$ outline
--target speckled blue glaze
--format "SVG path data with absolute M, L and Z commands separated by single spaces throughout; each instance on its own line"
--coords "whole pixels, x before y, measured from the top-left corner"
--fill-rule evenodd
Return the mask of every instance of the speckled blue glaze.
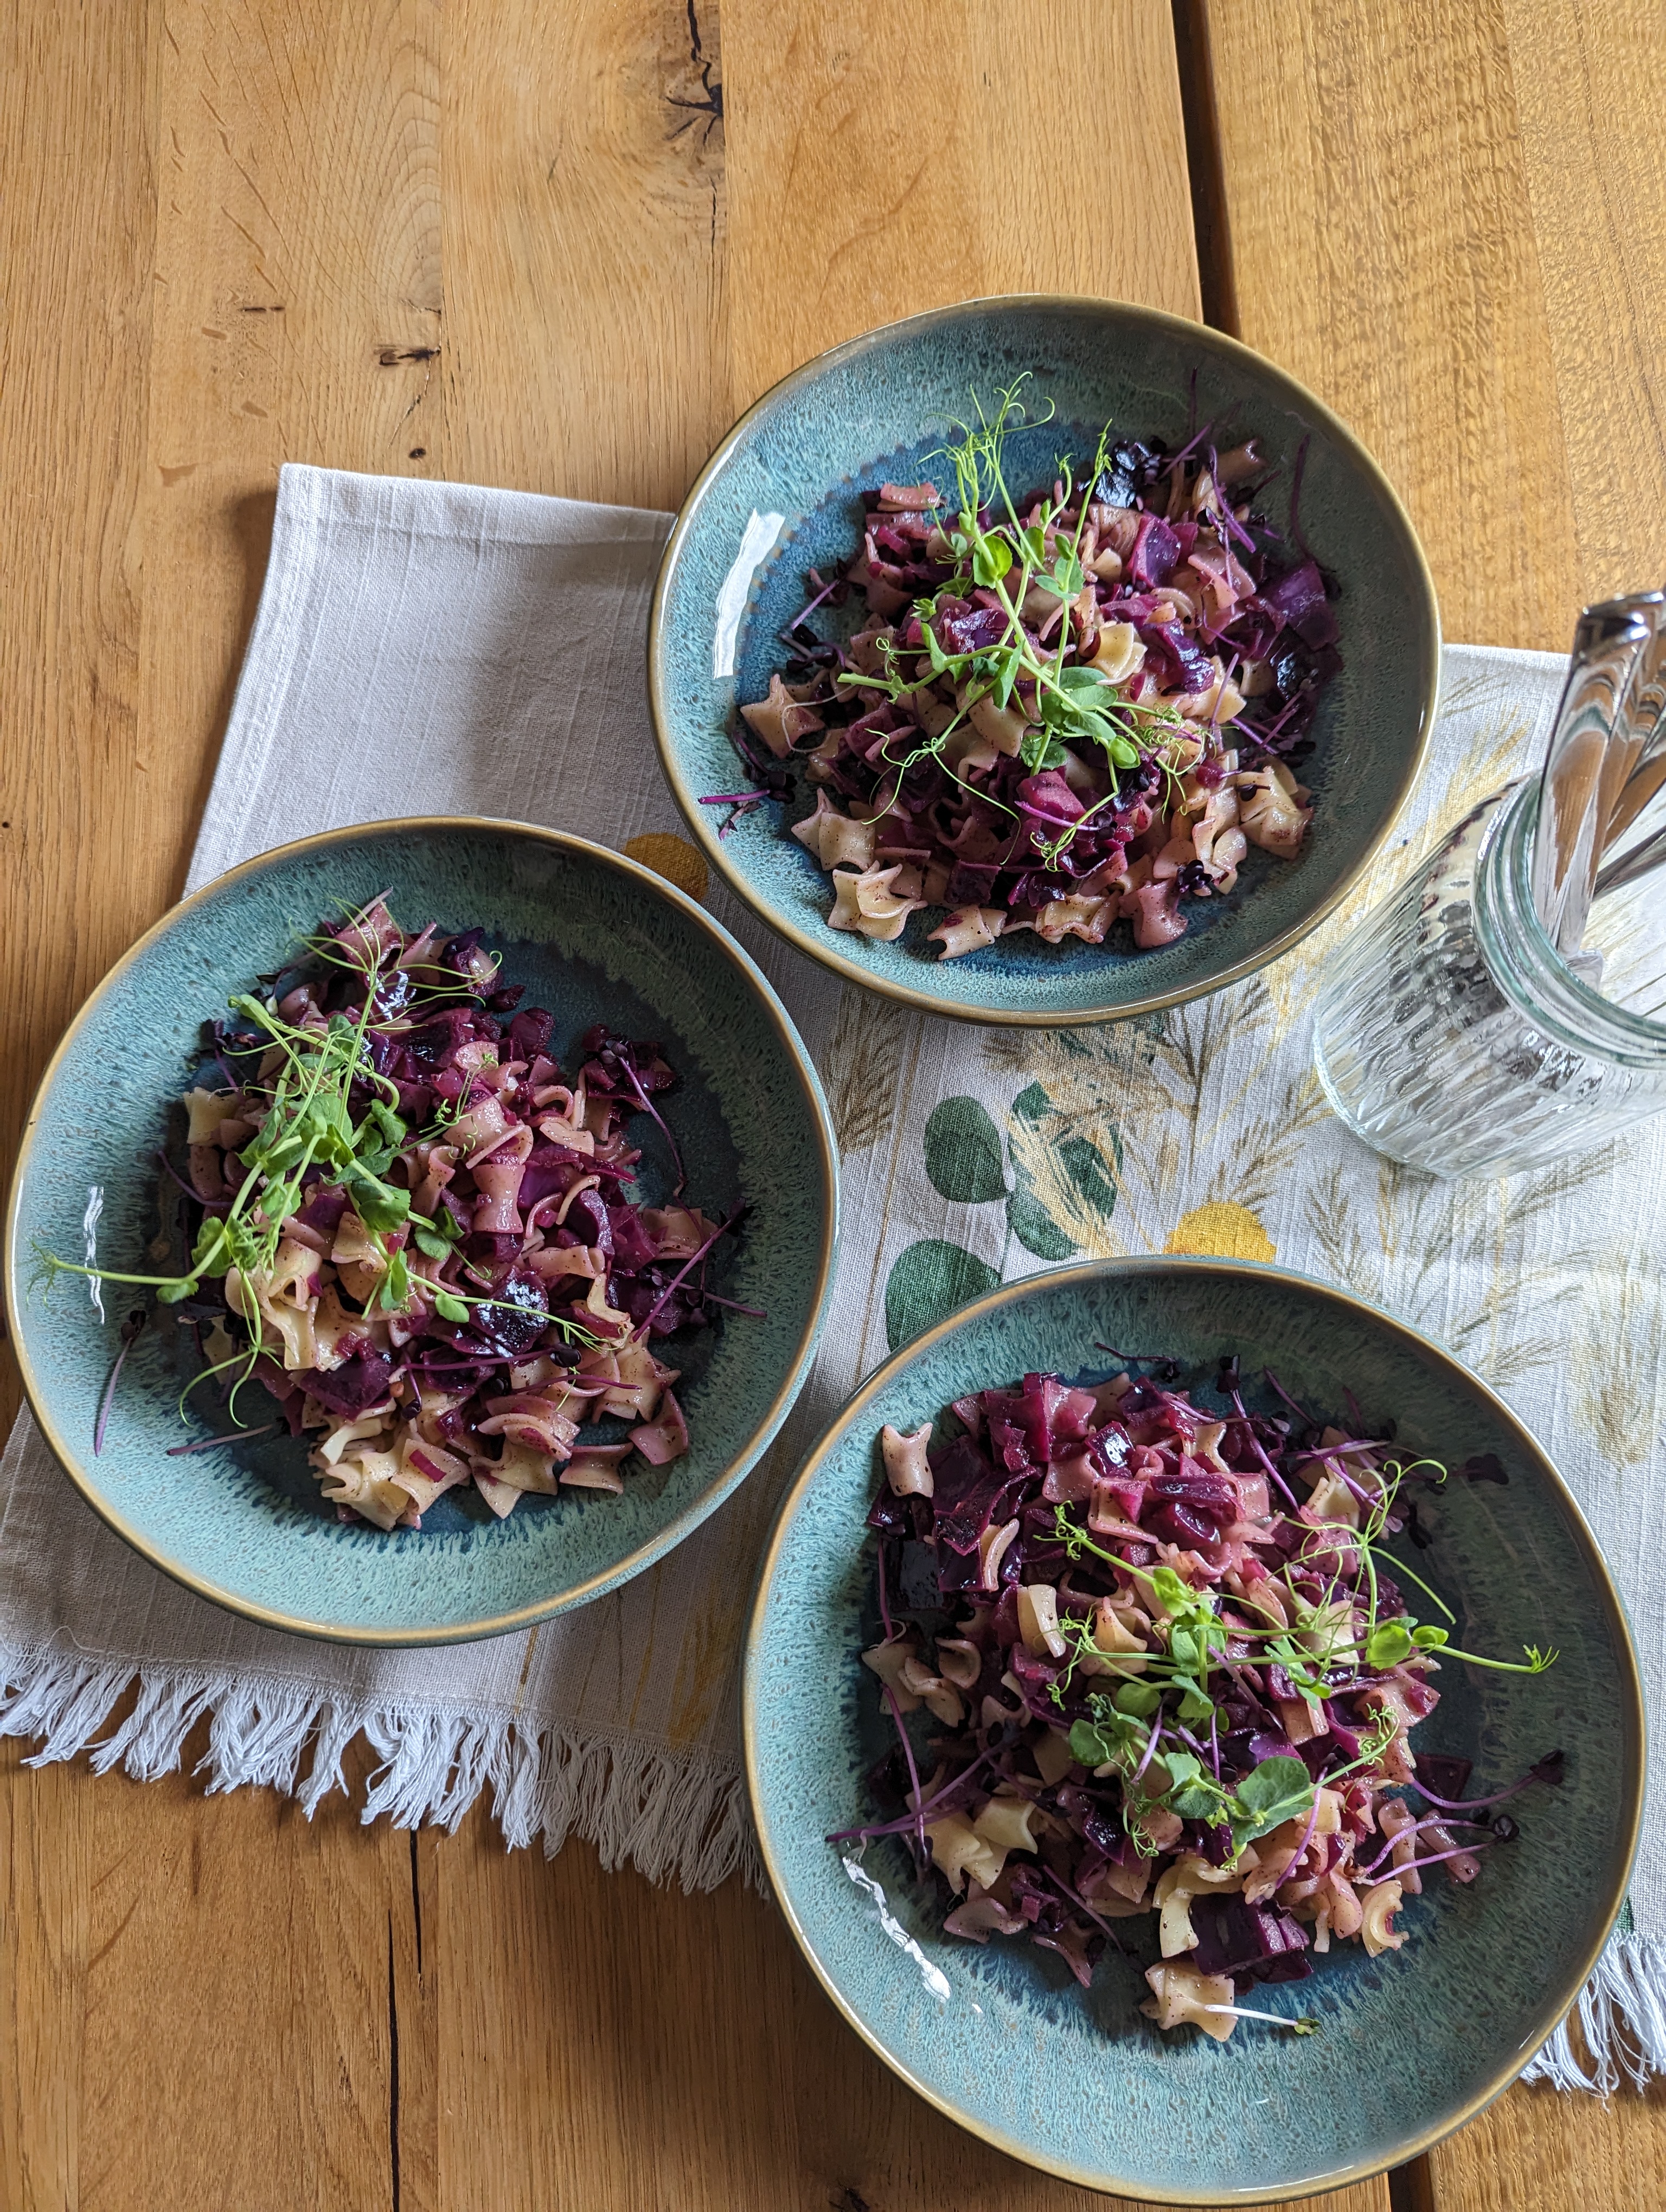
M 806 1372 L 824 1313 L 836 1227 L 836 1166 L 825 1105 L 809 1059 L 764 977 L 721 927 L 652 872 L 587 842 L 511 823 L 460 822 L 375 824 L 277 849 L 230 873 L 166 917 L 92 995 L 48 1072 L 27 1135 L 7 1228 L 8 1305 L 31 1400 L 59 1456 L 96 1510 L 150 1559 L 206 1595 L 277 1626 L 349 1641 L 434 1643 L 524 1626 L 613 1588 L 681 1540 L 729 1493 L 769 1441 Z M 441 1499 L 418 1534 L 340 1525 L 306 1467 L 304 1444 L 288 1437 L 169 1458 L 167 1448 L 209 1431 L 205 1420 L 182 1427 L 174 1400 L 198 1363 L 167 1309 L 157 1308 L 123 1376 L 100 1457 L 90 1447 L 120 1317 L 144 1295 L 106 1284 L 102 1327 L 78 1278 L 60 1278 L 46 1298 L 31 1256 L 37 1245 L 78 1259 L 89 1186 L 106 1194 L 97 1244 L 102 1265 L 154 1273 L 144 1249 L 159 1228 L 155 1148 L 175 1098 L 201 1060 L 200 1026 L 259 972 L 281 969 L 319 920 L 380 892 L 403 922 L 483 927 L 528 1003 L 556 1013 L 553 1048 L 564 1057 L 594 1021 L 663 1041 L 680 1078 L 662 1109 L 689 1164 L 689 1196 L 715 1218 L 745 1195 L 745 1232 L 724 1262 L 723 1293 L 768 1312 L 674 1344 L 692 1449 L 672 1466 L 629 1476 L 623 1497 L 582 1492 L 525 1499 L 500 1523 L 471 1492 Z M 636 1118 L 643 1195 L 662 1198 L 672 1179 L 667 1147 L 645 1116 Z
M 1433 588 L 1409 520 L 1383 477 L 1340 421 L 1284 373 L 1220 334 L 1149 309 L 1108 301 L 1020 298 L 970 302 L 891 326 L 836 349 L 782 381 L 741 420 L 696 483 L 667 546 L 650 627 L 650 697 L 668 779 L 708 856 L 763 918 L 804 951 L 854 980 L 944 1013 L 985 1022 L 1079 1023 L 1149 1011 L 1218 988 L 1286 950 L 1342 897 L 1384 837 L 1417 775 L 1433 720 L 1440 640 Z M 1012 441 L 1012 484 L 1050 480 L 1058 452 L 1090 458 L 1101 424 L 1184 442 L 1195 380 L 1196 422 L 1228 422 L 1232 438 L 1255 434 L 1284 472 L 1268 502 L 1281 514 L 1297 449 L 1308 440 L 1299 510 L 1304 537 L 1339 583 L 1343 672 L 1330 687 L 1302 775 L 1316 792 L 1316 820 L 1295 863 L 1253 851 L 1232 897 L 1188 904 L 1189 932 L 1170 947 L 1135 953 L 1129 924 L 1117 924 L 1104 946 L 1047 945 L 1030 932 L 946 963 L 927 936 L 937 916 L 916 914 L 894 945 L 828 929 L 829 879 L 786 830 L 788 810 L 773 800 L 751 811 L 719 842 L 726 811 L 697 803 L 748 781 L 728 738 L 737 702 L 761 697 L 785 656 L 776 635 L 802 608 L 805 572 L 836 573 L 858 544 L 860 493 L 886 480 L 945 479 L 931 456 L 975 392 L 986 401 L 1028 370 L 1032 395 L 1056 402 L 1055 421 Z M 782 515 L 782 534 L 751 584 L 732 678 L 714 676 L 718 598 L 753 515 Z
M 953 2118 L 1006 2150 L 1086 2186 L 1165 2203 L 1221 2205 L 1335 2188 L 1413 2155 L 1462 2122 L 1514 2076 L 1581 1986 L 1623 1898 L 1642 1807 L 1643 1719 L 1636 1662 L 1618 1600 L 1578 1509 L 1529 1435 L 1453 1358 L 1386 1316 L 1305 1278 L 1249 1263 L 1163 1258 L 1085 1264 L 1007 1286 L 904 1348 L 871 1379 L 815 1447 L 782 1509 L 755 1605 L 745 1684 L 746 1750 L 754 1808 L 774 1888 L 812 1964 L 845 2014 L 897 2072 Z M 1532 1680 L 1448 1662 L 1419 1743 L 1473 1759 L 1474 1794 L 1505 1784 L 1558 1744 L 1568 1753 L 1566 1784 L 1524 1796 L 1518 1842 L 1488 1853 L 1473 1887 L 1440 1879 L 1402 1910 L 1408 1945 L 1373 1961 L 1358 1944 L 1338 1947 L 1303 1984 L 1260 1990 L 1251 2002 L 1286 2014 L 1317 2013 L 1323 2030 L 1305 2039 L 1245 2024 L 1222 2046 L 1187 2028 L 1163 2039 L 1136 2009 L 1147 1991 L 1138 1965 L 1108 1956 L 1085 1993 L 1050 1954 L 997 1937 L 985 1949 L 945 1936 L 913 1891 L 901 1846 L 880 1841 L 866 1856 L 898 1923 L 949 1985 L 940 2003 L 823 1838 L 865 1817 L 861 1777 L 885 1744 L 858 1649 L 873 1637 L 872 1559 L 862 1522 L 879 1474 L 879 1425 L 914 1428 L 960 1395 L 1046 1368 L 1093 1380 L 1117 1370 L 1096 1342 L 1172 1353 L 1203 1404 L 1220 1355 L 1238 1352 L 1246 1377 L 1270 1364 L 1302 1401 L 1343 1418 L 1349 1387 L 1371 1415 L 1397 1416 L 1400 1443 L 1456 1464 L 1474 1452 L 1497 1453 L 1510 1485 L 1455 1483 L 1426 1502 L 1436 1542 L 1415 1564 L 1458 1611 L 1454 1642 L 1505 1656 L 1527 1641 L 1554 1643 L 1562 1656 Z M 1133 1950 L 1149 1922 L 1116 1923 Z

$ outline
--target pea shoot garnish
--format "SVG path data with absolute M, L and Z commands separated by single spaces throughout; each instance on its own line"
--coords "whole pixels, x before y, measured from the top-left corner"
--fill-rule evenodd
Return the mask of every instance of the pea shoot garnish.
M 179 1395 L 182 1417 L 214 1382 L 239 1433 L 239 1393 L 257 1379 L 277 1401 L 290 1432 L 314 1431 L 312 1459 L 328 1499 L 350 1518 L 410 1527 L 444 1492 L 469 1485 L 500 1517 L 527 1492 L 622 1488 L 621 1463 L 634 1455 L 663 1465 L 688 1449 L 687 1425 L 672 1389 L 679 1374 L 654 1347 L 677 1331 L 715 1328 L 724 1310 L 757 1313 L 708 1285 L 717 1246 L 734 1231 L 742 1206 L 714 1223 L 684 1198 L 688 1170 L 655 1098 L 676 1080 L 659 1047 L 593 1027 L 565 1074 L 552 1050 L 553 1017 L 520 1004 L 479 932 L 402 931 L 380 898 L 303 941 L 298 964 L 232 998 L 213 1031 L 211 1066 L 185 1096 L 187 1172 L 161 1154 L 186 1241 L 184 1259 L 153 1273 L 100 1266 L 90 1242 L 84 1262 L 37 1251 L 46 1285 L 66 1273 L 149 1288 L 189 1327 L 204 1363 Z M 633 1188 L 646 1154 L 667 1194 L 654 1207 Z M 98 1443 L 105 1439 L 119 1360 L 99 1412 Z
M 879 1819 L 840 1838 L 911 1834 L 917 1863 L 945 1896 L 947 1933 L 979 1941 L 1027 1935 L 1067 1958 L 1085 1983 L 1106 1950 L 1154 1913 L 1158 1953 L 1146 2009 L 1164 2031 L 1194 2022 L 1222 2039 L 1242 2021 L 1310 2034 L 1320 2024 L 1236 2002 L 1252 1981 L 1303 1978 L 1317 1953 L 1356 1939 L 1374 1954 L 1401 1948 L 1412 1930 L 1395 1917 L 1438 1868 L 1459 1883 L 1476 1879 L 1484 1853 L 1522 1832 L 1494 1808 L 1530 1786 L 1560 1781 L 1560 1753 L 1492 1795 L 1467 1796 L 1468 1763 L 1413 1748 L 1414 1732 L 1438 1704 L 1441 1667 L 1473 1663 L 1530 1678 L 1554 1664 L 1554 1650 L 1529 1644 L 1521 1662 L 1460 1649 L 1452 1607 L 1400 1556 L 1411 1489 L 1438 1496 L 1448 1470 L 1366 1433 L 1324 1426 L 1276 1388 L 1277 1417 L 1249 1410 L 1236 1362 L 1213 1385 L 1229 1402 L 1218 1414 L 1185 1393 L 1164 1364 L 1074 1388 L 1048 1374 L 958 1401 L 943 1430 L 883 1434 L 885 1479 L 869 1516 L 879 1550 L 881 1639 L 865 1653 L 902 1755 L 873 1770 Z M 1439 1623 L 1414 1615 L 1402 1587 L 1414 1587 Z
M 945 958 L 969 957 L 1012 930 L 1101 944 L 1113 926 L 1131 921 L 1135 948 L 1150 949 L 1184 933 L 1189 900 L 1231 895 L 1250 845 L 1288 860 L 1299 850 L 1311 811 L 1294 769 L 1325 684 L 1341 665 L 1328 585 L 1316 563 L 1257 511 L 1253 499 L 1272 477 L 1252 440 L 1221 451 L 1209 424 L 1177 450 L 1103 428 L 1041 444 L 1056 416 L 1052 400 L 1031 404 L 1026 374 L 952 424 L 946 443 L 921 457 L 922 481 L 866 493 L 858 550 L 842 574 L 807 574 L 806 608 L 780 634 L 790 659 L 769 677 L 767 696 L 742 703 L 734 738 L 751 787 L 702 798 L 731 809 L 726 836 L 770 798 L 793 799 L 791 832 L 833 879 L 830 927 L 891 941 L 921 908 L 949 910 L 930 934 Z M 813 621 L 855 592 L 867 618 L 823 635 Z

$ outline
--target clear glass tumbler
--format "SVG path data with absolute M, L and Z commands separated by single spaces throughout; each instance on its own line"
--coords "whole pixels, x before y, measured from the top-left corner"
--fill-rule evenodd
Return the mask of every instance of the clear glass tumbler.
M 1407 884 L 1365 917 L 1349 937 L 1316 1009 L 1315 1066 L 1336 1113 L 1364 1141 L 1390 1158 L 1442 1177 L 1508 1175 L 1584 1151 L 1666 1107 L 1666 1022 L 1601 994 L 1558 954 L 1534 907 L 1529 885 L 1540 787 L 1535 775 L 1474 807 Z M 1645 947 L 1644 986 L 1626 997 L 1666 1000 L 1666 958 L 1651 967 Z M 1666 908 L 1666 872 L 1638 887 L 1649 921 Z M 1640 951 L 1635 929 L 1608 969 L 1617 978 Z

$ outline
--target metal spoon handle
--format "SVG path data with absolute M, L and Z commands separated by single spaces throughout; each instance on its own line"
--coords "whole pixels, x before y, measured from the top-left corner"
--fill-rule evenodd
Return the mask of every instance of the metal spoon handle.
M 1546 761 L 1532 872 L 1534 902 L 1553 939 L 1565 955 L 1579 949 L 1608 818 L 1625 781 L 1624 770 L 1636 757 L 1623 716 L 1641 659 L 1661 629 L 1666 595 L 1653 592 L 1587 608 L 1576 629 L 1572 655 Z
M 1602 867 L 1596 879 L 1593 894 L 1599 897 L 1639 878 L 1666 861 L 1666 827 L 1663 827 L 1641 841 L 1634 848 Z M 1666 775 L 1666 763 L 1663 763 L 1663 774 Z

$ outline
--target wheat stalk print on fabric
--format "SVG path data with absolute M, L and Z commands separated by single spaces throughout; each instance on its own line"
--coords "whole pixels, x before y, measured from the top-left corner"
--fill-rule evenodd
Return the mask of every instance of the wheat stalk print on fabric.
M 1666 1139 L 1645 1127 L 1617 1149 L 1524 1183 L 1441 1187 L 1379 1164 L 1330 1118 L 1310 1073 L 1310 1015 L 1329 947 L 1472 801 L 1540 756 L 1560 668 L 1551 657 L 1452 650 L 1432 770 L 1410 815 L 1347 907 L 1292 956 L 1218 997 L 1120 1027 L 990 1035 L 847 990 L 737 915 L 683 834 L 648 740 L 638 647 L 666 518 L 531 497 L 286 470 L 265 591 L 192 872 L 195 883 L 283 839 L 397 811 L 396 795 L 419 792 L 427 811 L 531 818 L 628 849 L 705 900 L 766 968 L 821 1067 L 844 1158 L 846 1224 L 832 1316 L 812 1381 L 776 1444 L 728 1504 L 660 1565 L 597 1603 L 529 1633 L 429 1653 L 313 1644 L 236 1620 L 159 1577 L 83 1507 L 26 1418 L 13 1434 L 0 1476 L 0 1650 L 8 1731 L 146 1777 L 178 1765 L 193 1723 L 210 1717 L 210 1784 L 295 1789 L 309 1808 L 341 1783 L 344 1748 L 362 1730 L 381 1758 L 365 1814 L 453 1822 L 488 1788 L 509 1842 L 590 1834 L 611 1859 L 703 1887 L 754 1861 L 743 1804 L 736 1701 L 740 1636 L 773 1508 L 808 1441 L 888 1347 L 994 1283 L 1079 1255 L 1178 1251 L 1278 1259 L 1388 1305 L 1456 1349 L 1509 1396 L 1568 1474 L 1627 1595 L 1651 1698 L 1666 1685 L 1661 1613 L 1644 1564 L 1657 1557 L 1663 1297 L 1647 1255 L 1660 1242 Z M 1666 2069 L 1666 1823 L 1650 1826 L 1632 1896 L 1635 1926 L 1612 1948 L 1592 2005 L 1620 2003 L 1652 2062 Z M 1594 2047 L 1622 2050 L 1593 2015 Z

